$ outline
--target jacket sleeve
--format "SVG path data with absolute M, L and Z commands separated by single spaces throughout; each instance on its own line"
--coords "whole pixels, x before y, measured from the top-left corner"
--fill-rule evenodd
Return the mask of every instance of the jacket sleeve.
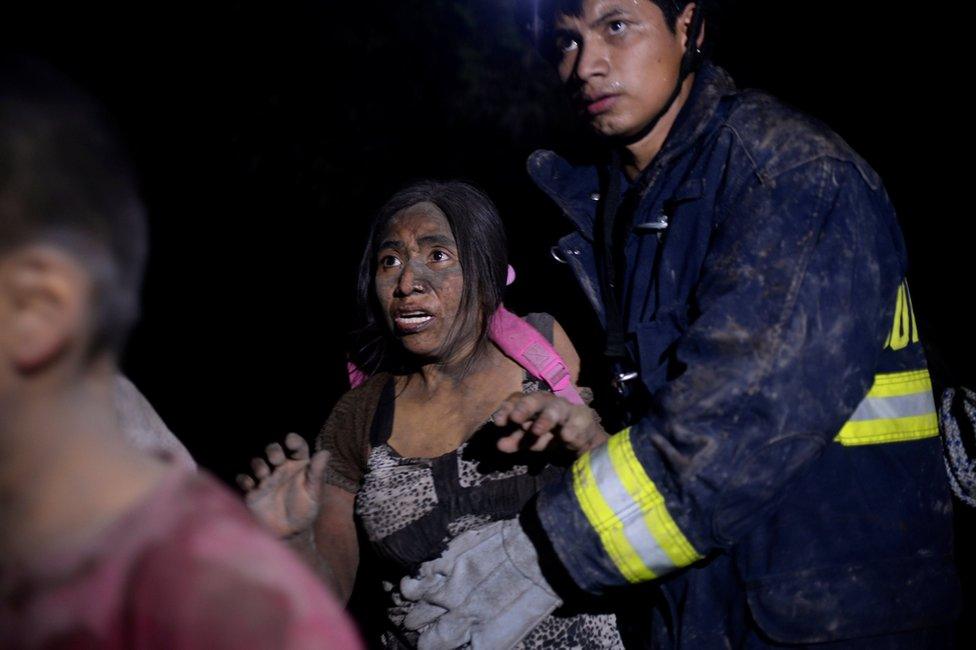
M 902 241 L 884 190 L 871 188 L 854 163 L 823 157 L 800 165 L 771 178 L 757 175 L 745 185 L 715 229 L 691 306 L 690 325 L 674 347 L 681 373 L 654 396 L 644 417 L 577 461 L 564 481 L 541 493 L 534 506 L 548 542 L 578 587 L 594 593 L 612 586 L 651 580 L 734 544 L 776 506 L 779 497 L 800 472 L 809 471 L 872 386 L 876 363 L 891 327 L 895 297 L 904 274 Z

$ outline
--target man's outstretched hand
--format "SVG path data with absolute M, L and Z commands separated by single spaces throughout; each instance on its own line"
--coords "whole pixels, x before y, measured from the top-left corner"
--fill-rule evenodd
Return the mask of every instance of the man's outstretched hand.
M 542 451 L 555 441 L 579 454 L 602 444 L 609 438 L 598 422 L 595 412 L 587 406 L 573 404 L 548 392 L 538 391 L 531 393 L 512 393 L 492 415 L 493 422 L 499 427 L 514 425 L 518 427 L 513 433 L 499 439 L 497 446 L 502 452 L 513 453 L 527 446 L 531 451 Z M 526 435 L 534 439 L 523 442 Z
M 243 474 L 237 476 L 237 483 L 245 491 L 245 501 L 249 509 L 264 526 L 279 537 L 284 538 L 309 530 L 320 509 L 322 477 L 329 458 L 328 451 L 320 451 L 310 457 L 308 445 L 302 436 L 290 432 L 285 438 L 284 447 L 277 443 L 269 444 L 265 450 L 267 461 L 259 457 L 252 459 L 251 464 L 254 476 Z

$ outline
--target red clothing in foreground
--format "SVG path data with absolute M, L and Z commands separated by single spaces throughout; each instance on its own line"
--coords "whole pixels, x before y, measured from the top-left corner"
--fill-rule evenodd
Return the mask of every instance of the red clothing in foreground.
M 169 475 L 152 494 L 86 547 L 36 559 L 31 568 L 4 569 L 0 577 L 0 648 L 236 648 L 361 648 L 356 632 L 339 605 L 299 559 L 260 528 L 241 503 L 209 477 L 178 470 Z

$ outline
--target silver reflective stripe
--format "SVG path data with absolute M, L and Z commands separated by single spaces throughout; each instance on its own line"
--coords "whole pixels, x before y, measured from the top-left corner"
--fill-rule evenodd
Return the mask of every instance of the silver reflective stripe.
M 870 390 L 834 439 L 844 446 L 859 446 L 905 442 L 938 436 L 939 432 L 930 376 L 926 369 L 877 374 Z
M 657 542 L 646 523 L 643 512 L 620 481 L 610 458 L 608 444 L 591 452 L 590 467 L 599 490 L 607 504 L 615 513 L 623 525 L 624 535 L 645 566 L 658 576 L 674 570 L 676 566 Z
M 886 419 L 894 419 L 903 417 L 923 415 L 935 412 L 935 406 L 933 397 L 930 392 L 925 392 L 901 396 L 891 397 L 865 397 L 849 419 L 849 421 L 856 421 Z

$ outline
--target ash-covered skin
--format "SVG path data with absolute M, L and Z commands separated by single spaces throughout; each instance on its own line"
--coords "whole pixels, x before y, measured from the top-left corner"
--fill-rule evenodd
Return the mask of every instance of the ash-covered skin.
M 456 242 L 447 219 L 435 205 L 425 202 L 407 208 L 393 217 L 386 228 L 378 248 L 375 288 L 388 327 L 400 340 L 406 350 L 422 358 L 440 353 L 451 342 L 455 332 L 464 330 L 457 321 L 464 289 L 462 271 Z
M 925 368 L 919 342 L 897 349 L 885 345 L 895 319 L 896 295 L 905 275 L 904 247 L 892 208 L 875 172 L 838 137 L 820 124 L 760 93 L 738 91 L 724 72 L 707 64 L 699 73 L 685 113 L 652 165 L 628 190 L 623 206 L 634 218 L 625 246 L 621 291 L 628 342 L 649 397 L 629 433 L 638 460 L 661 493 L 671 518 L 702 559 L 657 581 L 659 598 L 646 600 L 651 639 L 665 647 L 763 647 L 775 642 L 805 644 L 905 632 L 909 647 L 928 632 L 907 632 L 951 623 L 958 609 L 958 582 L 953 569 L 950 504 L 937 437 L 905 442 L 847 447 L 832 441 L 879 374 Z M 529 172 L 578 228 L 557 247 L 603 319 L 595 233 L 602 169 L 570 164 L 550 152 L 538 152 L 529 159 Z M 542 493 L 537 511 L 556 554 L 579 587 L 598 593 L 625 583 L 567 484 Z M 644 227 L 668 217 L 665 231 Z

